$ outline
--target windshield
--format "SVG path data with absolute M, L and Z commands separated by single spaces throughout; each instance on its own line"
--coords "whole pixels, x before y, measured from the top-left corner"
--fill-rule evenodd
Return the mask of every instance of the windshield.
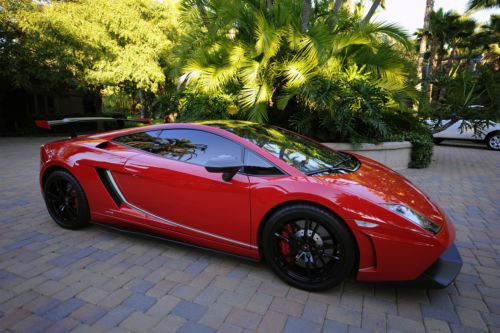
M 351 156 L 347 154 L 333 151 L 315 142 L 305 138 L 299 135 L 280 128 L 246 122 L 204 122 L 204 124 L 225 129 L 255 144 L 299 170 L 307 174 L 313 174 L 319 171 L 334 168 L 352 161 Z

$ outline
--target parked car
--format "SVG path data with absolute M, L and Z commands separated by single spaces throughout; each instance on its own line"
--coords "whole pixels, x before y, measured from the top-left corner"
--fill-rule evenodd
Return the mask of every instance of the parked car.
M 425 122 L 433 131 L 434 142 L 438 144 L 447 139 L 454 140 L 462 140 L 483 143 L 490 149 L 495 150 L 500 150 L 500 123 L 496 122 L 491 122 L 477 131 L 474 130 L 474 122 L 460 119 L 454 119 L 450 118 L 440 121 L 426 120 Z
M 41 147 L 40 184 L 49 214 L 60 227 L 75 229 L 95 223 L 134 233 L 147 234 L 256 260 L 265 259 L 280 278 L 294 286 L 309 290 L 318 290 L 332 287 L 351 275 L 361 281 L 415 281 L 428 287 L 445 287 L 453 281 L 461 269 L 462 261 L 454 243 L 455 229 L 444 211 L 407 179 L 377 162 L 361 156 L 333 150 L 305 137 L 281 128 L 240 121 L 209 121 L 204 123 L 154 125 L 75 137 L 45 144 Z M 45 122 L 38 124 L 50 129 L 57 122 Z

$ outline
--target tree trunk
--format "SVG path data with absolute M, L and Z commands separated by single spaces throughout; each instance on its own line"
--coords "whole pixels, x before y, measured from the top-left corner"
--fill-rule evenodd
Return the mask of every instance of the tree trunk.
M 334 15 L 338 13 L 342 5 L 342 1 L 344 0 L 335 0 L 334 6 L 331 12 L 332 15 Z M 331 30 L 332 29 L 335 27 L 336 23 L 336 19 L 335 17 L 331 17 L 330 24 L 329 26 Z
M 344 0 L 335 0 L 334 6 L 332 12 L 334 14 L 338 13 L 338 12 L 340 9 L 342 5 L 342 1 Z
M 140 107 L 140 116 L 141 118 L 145 118 L 145 102 L 142 90 L 139 90 L 139 97 L 141 106 Z
M 421 91 L 422 83 L 422 69 L 424 58 L 425 53 L 427 49 L 427 42 L 429 31 L 430 20 L 430 16 L 433 10 L 434 0 L 426 0 L 426 7 L 424 19 L 423 34 L 421 39 L 418 58 L 417 65 L 417 76 L 420 82 L 417 86 L 417 90 Z
M 442 64 L 445 50 L 444 49 L 444 43 L 442 40 L 440 43 L 438 55 L 437 54 L 436 70 L 441 71 L 442 69 Z
M 273 0 L 267 0 L 267 8 L 270 9 L 271 9 L 271 8 L 273 5 Z
M 306 31 L 308 27 L 311 10 L 312 5 L 311 0 L 304 0 L 303 6 L 302 17 L 302 31 Z
M 437 34 L 433 34 L 432 36 L 430 53 L 429 64 L 429 69 L 428 76 L 430 77 L 433 73 L 435 69 L 435 61 L 438 41 Z M 432 97 L 433 85 L 429 82 L 428 86 L 427 87 L 427 95 L 429 99 L 430 102 L 432 102 Z
M 382 0 L 374 0 L 371 7 L 370 8 L 364 19 L 363 18 L 363 23 L 365 23 L 369 22 L 371 18 L 374 14 L 379 5 L 380 5 L 381 1 Z

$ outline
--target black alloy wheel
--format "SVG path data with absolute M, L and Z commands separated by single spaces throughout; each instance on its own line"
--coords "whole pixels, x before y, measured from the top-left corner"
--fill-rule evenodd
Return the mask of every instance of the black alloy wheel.
M 305 204 L 285 207 L 272 215 L 264 229 L 263 245 L 264 255 L 274 270 L 283 280 L 296 287 L 308 290 L 320 290 L 330 288 L 343 281 L 352 272 L 356 256 L 356 250 L 355 241 L 343 221 L 325 209 Z
M 63 171 L 55 171 L 49 175 L 43 186 L 43 191 L 44 197 L 49 213 L 55 222 L 62 227 L 70 229 L 77 229 L 86 225 L 89 220 L 89 210 L 87 200 L 81 187 L 75 178 L 67 172 Z

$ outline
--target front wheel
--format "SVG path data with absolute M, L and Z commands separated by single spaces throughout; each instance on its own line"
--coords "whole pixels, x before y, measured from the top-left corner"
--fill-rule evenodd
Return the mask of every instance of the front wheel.
M 43 192 L 46 205 L 50 215 L 57 224 L 64 228 L 71 229 L 76 229 L 84 227 L 89 222 L 89 209 L 87 200 L 84 192 L 77 180 L 69 173 L 61 170 L 51 173 L 48 177 L 43 186 Z
M 488 148 L 494 150 L 500 150 L 500 132 L 496 132 L 489 134 L 486 139 L 486 143 Z
M 346 225 L 337 217 L 325 209 L 306 204 L 298 204 L 285 207 L 275 212 L 269 219 L 264 227 L 262 243 L 264 256 L 278 276 L 288 283 L 299 288 L 312 291 L 330 288 L 338 284 L 351 274 L 356 258 L 356 243 Z

